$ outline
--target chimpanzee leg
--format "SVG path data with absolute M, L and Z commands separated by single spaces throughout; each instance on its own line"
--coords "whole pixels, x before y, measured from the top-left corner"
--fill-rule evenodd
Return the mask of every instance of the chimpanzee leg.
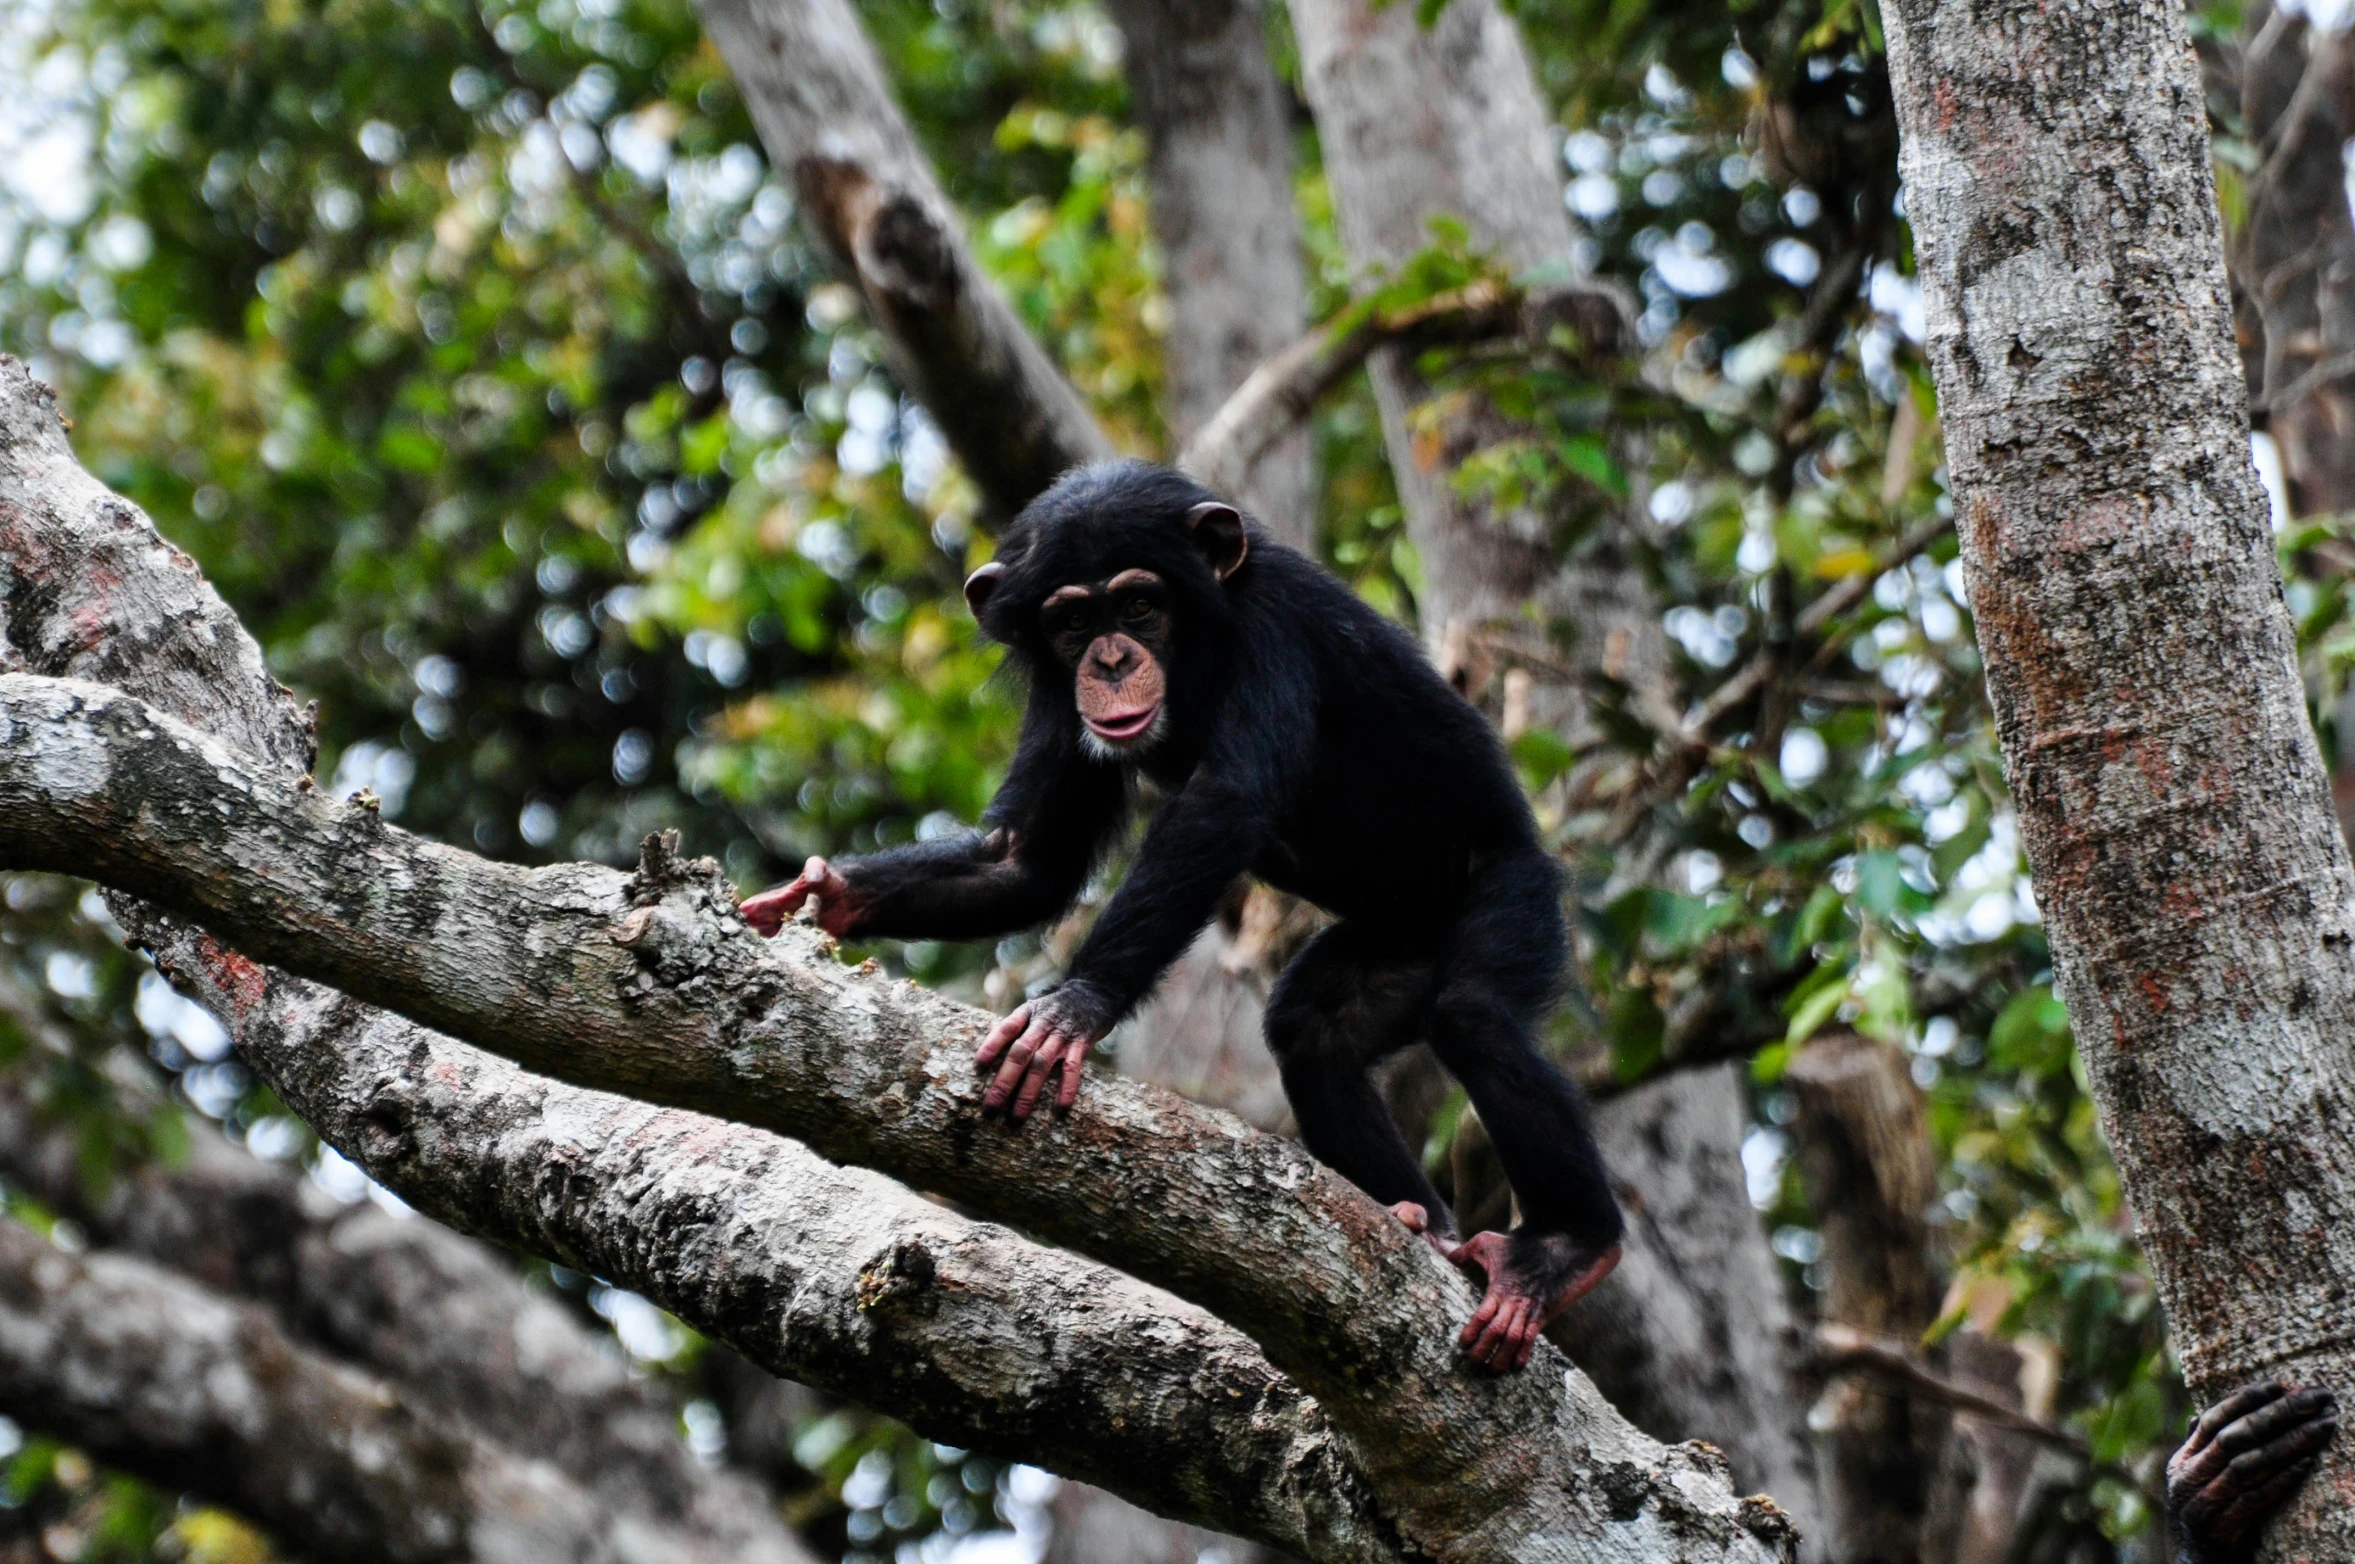
M 1430 1026 L 1433 1050 L 1467 1090 L 1518 1199 L 1523 1223 L 1509 1235 L 1479 1234 L 1455 1252 L 1459 1262 L 1484 1271 L 1489 1293 L 1465 1338 L 1475 1358 L 1499 1369 L 1518 1366 L 1544 1323 L 1602 1279 L 1616 1262 L 1624 1224 L 1578 1090 L 1540 1051 L 1536 1033 L 1559 991 L 1569 951 L 1557 868 L 1535 851 L 1489 865 L 1475 875 L 1438 973 Z
M 1429 1003 L 1434 969 L 1430 961 L 1386 948 L 1363 930 L 1344 922 L 1319 933 L 1282 974 L 1271 996 L 1263 1025 L 1304 1142 L 1315 1155 L 1385 1205 L 1412 1202 L 1423 1207 L 1436 1231 L 1450 1231 L 1448 1212 L 1406 1143 L 1368 1073 L 1372 1063 L 1416 1040 Z

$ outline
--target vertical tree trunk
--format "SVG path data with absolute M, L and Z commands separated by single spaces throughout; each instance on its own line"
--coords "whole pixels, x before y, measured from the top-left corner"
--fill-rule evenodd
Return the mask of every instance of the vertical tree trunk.
M 2253 1376 L 2355 1385 L 2355 1050 L 2355 886 L 2303 700 L 2262 491 L 2249 458 L 2245 388 L 2234 345 L 2199 77 L 2173 0 L 2118 0 L 2096 7 L 1999 0 L 1969 7 L 1903 0 L 1884 10 L 1909 196 L 1964 557 L 2006 765 L 2072 1025 L 2156 1274 L 2187 1379 L 2202 1400 Z M 2355 1547 L 2355 1464 L 2344 1441 L 2275 1530 L 2274 1557 L 2346 1558 Z
M 1147 134 L 1152 230 L 1164 256 L 1172 318 L 1167 339 L 1172 447 L 1184 445 L 1255 368 L 1299 337 L 1306 326 L 1304 266 L 1292 190 L 1293 146 L 1287 95 L 1267 51 L 1265 8 L 1256 0 L 1115 0 L 1108 9 L 1126 39 L 1126 70 L 1136 119 Z M 1283 542 L 1313 551 L 1316 516 L 1310 444 L 1304 427 L 1266 453 L 1236 498 Z
M 1614 1402 L 1659 1438 L 1705 1438 L 1726 1448 L 1744 1484 L 1766 1484 L 1808 1534 L 1817 1509 L 1788 1351 L 1789 1319 L 1763 1235 L 1735 1177 L 1744 1116 L 1731 1078 L 1691 1077 L 1602 1105 L 1597 1125 L 1635 1209 L 1624 1272 L 1567 1319 L 1560 1336 L 1610 1388 Z M 1407 4 L 1376 7 L 1363 0 L 1294 0 L 1292 12 L 1341 232 L 1356 264 L 1396 265 L 1431 243 L 1433 218 L 1463 220 L 1473 242 L 1516 268 L 1567 267 L 1573 235 L 1562 199 L 1554 132 L 1514 24 L 1491 0 L 1452 0 L 1428 29 Z M 1605 547 L 1564 563 L 1545 506 L 1507 512 L 1459 492 L 1449 480 L 1464 458 L 1518 428 L 1477 399 L 1429 406 L 1430 390 L 1396 354 L 1377 354 L 1371 368 L 1391 459 L 1427 584 L 1419 599 L 1425 636 L 1447 674 L 1476 699 L 1485 692 L 1477 634 L 1530 635 L 1532 623 L 1575 625 L 1577 665 L 1622 674 L 1658 655 L 1661 634 L 1648 591 Z M 1575 733 L 1584 720 L 1575 680 L 1543 686 L 1530 715 Z M 1684 1245 L 1684 1228 L 1718 1203 L 1715 1244 Z
M 1926 1219 L 1938 1176 L 1917 1090 L 1897 1049 L 1850 1032 L 1818 1037 L 1792 1059 L 1787 1077 L 1800 1109 L 1793 1125 L 1805 1176 L 1821 1215 L 1822 1318 L 1890 1339 L 1911 1340 L 1936 1320 L 1941 1292 Z M 1937 1541 L 1925 1529 L 1952 1422 L 1947 1413 L 1878 1376 L 1836 1375 L 1815 1410 L 1827 1517 L 1826 1551 L 1844 1564 L 1909 1564 Z
M 1728 1064 L 1673 1073 L 1599 1105 L 1596 1123 L 1607 1161 L 1631 1195 L 1628 1213 L 1635 1240 L 1612 1280 L 1568 1312 L 1553 1336 L 1630 1420 L 1664 1437 L 1703 1437 L 1727 1450 L 1740 1486 L 1771 1494 L 1800 1521 L 1807 1556 L 1822 1557 L 1815 1463 L 1804 1430 L 1805 1404 L 1792 1371 L 1795 1322 L 1779 1271 L 1748 1200 L 1738 1152 L 1749 1121 L 1743 1065 Z
M 2292 507 L 2299 516 L 2355 510 L 2355 250 L 2355 220 L 2350 217 L 2343 148 L 2355 135 L 2355 37 L 2321 30 L 2261 0 L 2245 14 L 2239 93 L 2246 131 L 2264 160 L 2247 182 L 2247 213 L 2233 268 L 2249 331 L 2244 347 L 2251 396 L 2280 449 Z

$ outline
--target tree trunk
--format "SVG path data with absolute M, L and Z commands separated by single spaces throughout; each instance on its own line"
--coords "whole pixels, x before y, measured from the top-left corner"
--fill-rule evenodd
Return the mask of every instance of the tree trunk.
M 1260 364 L 1292 344 L 1306 327 L 1304 266 L 1292 189 L 1294 160 L 1288 96 L 1268 54 L 1265 11 L 1259 0 L 1115 0 L 1108 8 L 1126 40 L 1126 69 L 1135 117 L 1147 135 L 1152 231 L 1163 254 L 1171 320 L 1166 340 L 1169 377 L 1167 408 L 1174 444 L 1186 444 Z M 1307 429 L 1302 426 L 1266 452 L 1231 495 L 1283 542 L 1313 553 L 1316 543 L 1314 478 Z
M 701 0 L 699 12 L 713 43 L 729 66 L 774 164 L 792 180 L 811 228 L 862 290 L 902 385 L 922 402 L 994 509 L 1009 517 L 1067 467 L 1114 454 L 1088 409 L 972 257 L 956 214 L 886 86 L 880 65 L 847 0 Z
M 2178 6 L 2159 0 L 2063 10 L 2019 0 L 1965 7 L 1903 0 L 1885 10 L 1906 175 L 1962 548 L 2009 780 L 2074 1032 L 2159 1285 L 2188 1382 L 2203 1402 L 2256 1375 L 2344 1387 L 2355 1383 L 2355 1147 L 2355 883 L 2305 709 L 2263 494 L 2249 458 L 2246 391 L 2233 341 L 2201 88 Z M 2355 1457 L 2343 1442 L 2275 1530 L 2273 1557 L 2344 1558 L 2355 1548 Z
M 2244 13 L 2240 87 L 2247 134 L 2264 160 L 2246 183 L 2246 218 L 2232 266 L 2250 330 L 2243 348 L 2251 400 L 2279 446 L 2293 513 L 2312 517 L 2355 510 L 2355 219 L 2350 216 L 2343 148 L 2355 135 L 2355 36 L 2316 29 L 2305 19 L 2260 2 Z
M 408 1402 L 395 1388 L 293 1343 L 261 1310 L 237 1305 L 145 1262 L 107 1253 L 71 1256 L 14 1220 L 0 1219 L 0 1410 L 142 1476 L 196 1493 L 251 1517 L 306 1555 L 365 1564 L 553 1564 L 805 1564 L 811 1556 L 784 1531 L 723 1545 L 667 1532 L 564 1477 L 548 1463 L 513 1454 Z
M 1786 1077 L 1800 1109 L 1792 1127 L 1807 1185 L 1819 1211 L 1822 1319 L 1887 1339 L 1913 1341 L 1937 1318 L 1941 1288 L 1931 1256 L 1928 1210 L 1937 1193 L 1937 1168 L 1917 1089 L 1899 1050 L 1853 1033 L 1832 1033 L 1814 1039 L 1792 1058 Z M 1936 1541 L 1924 1528 L 1945 1459 L 1952 1419 L 1944 1409 L 1915 1397 L 1882 1376 L 1847 1374 L 1833 1376 L 1811 1419 L 1819 1434 L 1829 1556 L 1848 1564 L 1910 1564 Z
M 1737 1501 L 1710 1451 L 1663 1448 L 1627 1426 L 1548 1351 L 1522 1375 L 1470 1377 L 1453 1348 L 1474 1290 L 1381 1211 L 1294 1148 L 1131 1083 L 1099 1078 L 1074 1116 L 1017 1134 L 980 1122 L 968 1051 L 987 1018 L 912 988 L 837 967 L 805 929 L 763 944 L 745 930 L 719 873 L 652 845 L 634 877 L 579 864 L 523 872 L 420 843 L 277 764 L 252 761 L 130 697 L 72 680 L 0 675 L 0 862 L 45 861 L 75 843 L 74 865 L 200 907 L 258 952 L 462 1028 L 561 1072 L 795 1127 L 1060 1240 L 1119 1259 L 1252 1324 L 1289 1381 L 1228 1327 L 1089 1263 L 962 1218 L 779 1140 L 545 1080 L 289 980 L 122 904 L 167 965 L 220 1003 L 266 1080 L 334 1144 L 447 1218 L 627 1282 L 776 1371 L 898 1412 L 918 1427 L 1116 1485 L 1151 1505 L 1318 1558 L 1771 1558 L 1790 1548 L 1788 1523 L 1769 1501 Z M 267 682 L 250 639 L 140 514 L 79 472 L 47 401 L 13 361 L 0 360 L 0 655 L 24 666 L 150 683 L 229 731 L 301 757 L 300 718 Z M 94 830 L 51 835 L 68 816 Z
M 1626 1257 L 1609 1282 L 1567 1313 L 1553 1334 L 1619 1410 L 1658 1438 L 1703 1438 L 1726 1449 L 1738 1486 L 1773 1493 L 1800 1523 L 1804 1553 L 1822 1557 L 1813 1497 L 1818 1482 L 1794 1365 L 1798 1328 L 1777 1265 L 1747 1195 L 1739 1152 L 1750 1119 L 1742 1065 L 1727 1064 L 1669 1074 L 1596 1105 L 1596 1127 L 1608 1164 L 1626 1196 L 1631 1235 Z
M 1766 1481 L 1805 1531 L 1815 1515 L 1811 1467 L 1789 1369 L 1790 1316 L 1774 1277 L 1772 1257 L 1735 1173 L 1745 1117 L 1723 1083 L 1695 1077 L 1598 1109 L 1598 1127 L 1638 1205 L 1623 1271 L 1561 1328 L 1584 1361 L 1611 1380 L 1613 1400 L 1657 1437 L 1703 1437 L 1726 1447 L 1745 1481 Z M 1340 226 L 1353 260 L 1364 266 L 1397 265 L 1430 243 L 1434 218 L 1462 219 L 1473 241 L 1519 269 L 1568 266 L 1572 233 L 1563 203 L 1553 131 L 1513 23 L 1489 0 L 1453 0 L 1427 29 L 1408 5 L 1372 6 L 1365 0 L 1295 0 L 1293 15 Z M 1576 626 L 1575 666 L 1647 683 L 1661 656 L 1661 631 L 1648 592 L 1605 543 L 1566 563 L 1555 548 L 1553 519 L 1543 508 L 1507 513 L 1460 492 L 1450 480 L 1463 459 L 1517 428 L 1477 399 L 1434 408 L 1404 354 L 1384 349 L 1371 362 L 1385 435 L 1427 585 L 1419 600 L 1426 638 L 1445 672 L 1474 699 L 1485 694 L 1478 636 L 1526 637 L 1532 624 Z M 1574 680 L 1548 685 L 1531 715 L 1579 739 L 1585 701 Z M 1712 1198 L 1727 1208 L 1701 1228 L 1720 1242 L 1688 1242 L 1682 1230 Z M 1674 1134 L 1681 1156 L 1654 1152 L 1672 1137 L 1663 1107 L 1686 1101 L 1696 1111 Z M 1654 1199 L 1682 1220 L 1646 1221 L 1641 1202 Z M 1549 644 L 1539 665 L 1561 661 Z

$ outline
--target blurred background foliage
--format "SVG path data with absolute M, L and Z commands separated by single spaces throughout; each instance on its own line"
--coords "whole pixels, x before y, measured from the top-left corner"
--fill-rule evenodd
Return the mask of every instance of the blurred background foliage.
M 321 717 L 321 776 L 413 829 L 513 860 L 626 859 L 647 830 L 674 825 L 750 890 L 812 852 L 861 851 L 974 817 L 1002 772 L 1016 710 L 957 593 L 989 545 L 976 497 L 925 416 L 896 390 L 852 291 L 826 275 L 684 0 L 39 0 L 7 23 L 16 177 L 0 216 L 0 343 L 58 386 L 84 460 L 192 554 Z M 1633 288 L 1652 371 L 1638 388 L 1601 389 L 1527 358 L 1426 366 L 1480 381 L 1539 431 L 1524 459 L 1473 479 L 1629 494 L 1638 555 L 1665 602 L 1680 707 L 1788 644 L 1807 605 L 1846 588 L 1814 663 L 1778 674 L 1778 696 L 1688 749 L 1621 712 L 1600 772 L 1541 732 L 1514 753 L 1579 890 L 1586 987 L 1562 1034 L 1629 1081 L 1701 1049 L 1755 1059 L 1749 1189 L 1804 1300 L 1820 1243 L 1791 1155 L 1785 1063 L 1818 1030 L 1847 1026 L 1906 1051 L 1937 1143 L 1950 1307 L 2050 1364 L 2044 1416 L 2087 1435 L 2097 1457 L 2052 1506 L 2050 1544 L 2095 1552 L 2144 1533 L 2152 1461 L 2181 1429 L 2186 1406 L 2058 1003 L 2002 782 L 1947 511 L 1870 0 L 1523 0 L 1516 10 L 1561 123 L 1563 196 L 1584 234 L 1573 262 Z M 860 10 L 989 267 L 1125 449 L 1166 455 L 1160 341 L 1168 322 L 1115 30 L 1088 0 L 863 0 Z M 372 1193 L 226 1058 L 226 1038 L 121 950 L 98 900 L 63 880 L 13 877 L 0 904 L 0 963 L 38 1018 L 0 1009 L 0 1059 L 82 1127 L 90 1174 L 174 1147 L 178 1112 L 202 1114 L 354 1200 Z M 1013 1523 L 1029 1480 L 844 1407 L 815 1412 L 794 1448 L 811 1482 L 796 1512 L 815 1539 L 863 1555 Z M 266 1558 L 258 1535 L 0 1423 L 0 1529 L 62 1560 Z M 1418 577 L 1363 380 L 1328 399 L 1316 425 L 1323 555 L 1372 603 L 1412 625 Z M 589 1279 L 547 1272 L 548 1285 L 618 1325 L 620 1348 L 697 1396 L 698 1343 Z M 1348 269 L 1302 108 L 1300 205 L 1319 319 L 1377 282 Z M 1037 973 L 1034 942 L 990 950 L 892 946 L 884 958 L 975 997 L 993 969 Z M 105 1065 L 129 1053 L 173 1082 L 171 1113 L 119 1112 Z M 2346 595 L 2333 586 L 2300 600 L 2322 663 L 2346 665 Z M 1608 436 L 1635 423 L 1651 432 L 1636 472 Z

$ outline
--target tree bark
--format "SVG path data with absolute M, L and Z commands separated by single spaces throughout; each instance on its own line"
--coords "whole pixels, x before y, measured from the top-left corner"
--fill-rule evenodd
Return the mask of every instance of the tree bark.
M 1937 1168 L 1917 1089 L 1899 1050 L 1851 1032 L 1816 1037 L 1793 1056 L 1786 1077 L 1799 1106 L 1793 1127 L 1806 1182 L 1819 1214 L 1822 1320 L 1887 1339 L 1914 1340 L 1937 1318 L 1941 1288 L 1931 1249 L 1928 1210 L 1937 1193 Z M 1883 1375 L 1834 1375 L 1811 1418 L 1820 1438 L 1829 1555 L 1848 1564 L 1910 1564 L 1936 1541 L 1925 1528 L 1945 1458 L 1952 1420 L 1942 1407 L 1916 1397 Z
M 1742 1065 L 1723 1065 L 1665 1075 L 1596 1106 L 1596 1125 L 1607 1163 L 1625 1193 L 1632 1238 L 1618 1272 L 1565 1315 L 1553 1334 L 1618 1409 L 1657 1438 L 1704 1438 L 1726 1450 L 1738 1484 L 1774 1493 L 1802 1525 L 1804 1552 L 1822 1557 L 1814 1499 L 1817 1479 L 1795 1367 L 1797 1325 L 1778 1268 L 1748 1198 L 1738 1152 L 1750 1120 Z
M 17 1221 L 0 1219 L 0 1409 L 101 1459 L 241 1511 L 305 1554 L 365 1564 L 641 1564 L 795 1564 L 811 1556 L 780 1531 L 764 1542 L 717 1546 L 662 1530 L 541 1463 L 508 1452 L 406 1400 L 392 1387 L 292 1342 L 259 1308 L 241 1307 L 147 1262 L 112 1254 L 68 1255 Z
M 1268 54 L 1265 9 L 1257 0 L 1116 0 L 1107 8 L 1126 41 L 1126 70 L 1135 118 L 1147 135 L 1152 230 L 1163 255 L 1169 305 L 1167 410 L 1174 444 L 1186 444 L 1252 372 L 1299 337 L 1306 325 L 1306 283 L 1292 184 L 1294 162 L 1288 96 Z M 1314 553 L 1317 517 L 1312 458 L 1306 428 L 1296 426 L 1230 479 L 1225 489 L 1279 540 Z
M 2259 1375 L 2344 1387 L 2355 1382 L 2355 1169 L 2347 1128 L 2355 1116 L 2355 885 L 2304 706 L 2263 494 L 2249 458 L 2246 392 L 2234 346 L 2201 88 L 2179 8 L 2165 0 L 2054 7 L 2013 0 L 1966 7 L 1902 0 L 1885 10 L 1908 193 L 1962 546 L 2006 767 L 2072 1026 L 2197 1399 Z M 2355 1546 L 2355 1461 L 2340 1447 L 2274 1530 L 2273 1557 L 2345 1557 Z
M 968 1051 L 985 1018 L 915 989 L 835 966 L 806 930 L 764 945 L 744 928 L 717 870 L 651 851 L 636 877 L 579 865 L 525 873 L 425 845 L 110 690 L 12 674 L 0 758 L 0 856 L 47 854 L 15 798 L 39 793 L 45 817 L 96 806 L 127 862 L 126 817 L 94 802 L 120 780 L 154 803 L 185 785 L 198 812 L 140 811 L 137 824 L 189 845 L 205 867 L 184 875 L 158 858 L 127 879 L 221 905 L 249 946 L 474 1032 L 567 1075 L 777 1121 L 1168 1283 L 1251 1325 L 1354 1445 L 1355 1478 L 1274 1459 L 1250 1414 L 1281 1383 L 1238 1341 L 1228 1360 L 1260 1396 L 1199 1385 L 1199 1339 L 1143 1350 L 1183 1309 L 1097 1307 L 1124 1286 L 1112 1273 L 965 1223 L 868 1175 L 835 1169 L 765 1136 L 760 1180 L 731 1182 L 744 1148 L 708 1121 L 569 1090 L 463 1049 L 438 1061 L 410 1028 L 369 1054 L 356 1035 L 378 1024 L 204 941 L 163 941 L 171 966 L 206 977 L 284 1101 L 399 1189 L 435 1158 L 470 1185 L 476 1228 L 616 1277 L 780 1372 L 816 1385 L 854 1361 L 861 1395 L 923 1427 L 969 1418 L 962 1442 L 1025 1454 L 1231 1531 L 1323 1558 L 1445 1552 L 1450 1558 L 1766 1558 L 1789 1548 L 1789 1525 L 1769 1501 L 1735 1501 L 1714 1456 L 1695 1447 L 1666 1450 L 1625 1425 L 1555 1357 L 1502 1381 L 1471 1379 L 1453 1351 L 1472 1289 L 1378 1209 L 1294 1148 L 1118 1079 L 1093 1081 L 1081 1112 L 1018 1136 L 979 1121 Z M 135 674 L 145 646 L 212 670 L 173 686 L 229 732 L 271 726 L 257 655 L 184 559 L 175 567 L 141 515 L 79 472 L 48 404 L 19 366 L 0 362 L 0 595 L 12 657 L 43 671 Z M 1067 1352 L 1051 1382 L 1075 1387 L 1041 1416 L 1038 1380 L 958 1377 L 975 1355 L 1036 1367 L 1030 1326 L 1044 1315 Z M 970 1282 L 931 1287 L 961 1243 L 982 1253 Z M 308 1046 L 261 1047 L 302 1001 Z M 886 1323 L 907 1333 L 895 1356 L 855 1358 Z M 834 1305 L 843 1343 L 786 1314 Z M 491 1169 L 512 1139 L 545 1168 Z M 100 729 L 147 758 L 88 749 Z M 444 1187 L 433 1209 L 462 1217 L 466 1200 Z M 849 1296 L 794 1280 L 818 1268 Z M 1205 1464 L 1228 1477 L 1186 1489 Z
M 846 0 L 700 0 L 699 14 L 746 100 L 769 156 L 792 181 L 811 229 L 862 290 L 903 385 L 924 404 L 994 510 L 1009 517 L 1068 467 L 1115 454 L 1085 405 L 972 257 L 955 212 L 885 83 L 879 62 Z
M 2241 104 L 2248 136 L 2264 160 L 2247 181 L 2247 213 L 2232 267 L 2252 330 L 2243 350 L 2251 401 L 2279 446 L 2293 514 L 2310 516 L 2355 510 L 2355 218 L 2350 215 L 2343 148 L 2355 135 L 2355 37 L 2314 29 L 2307 20 L 2260 2 L 2243 18 Z
M 700 1465 L 679 1434 L 679 1406 L 651 1382 L 637 1378 L 561 1304 L 528 1288 L 510 1263 L 434 1222 L 398 1219 L 368 1205 L 344 1207 L 293 1169 L 254 1158 L 202 1124 L 194 1126 L 185 1160 L 119 1168 L 100 1191 L 83 1178 L 80 1141 L 71 1125 L 46 1123 L 20 1082 L 0 1077 L 0 1176 L 79 1224 L 98 1244 L 174 1269 L 205 1286 L 262 1303 L 299 1339 L 380 1375 L 437 1418 L 464 1423 L 489 1440 L 549 1465 L 612 1505 L 687 1534 L 715 1558 L 807 1556 L 753 1483 Z

